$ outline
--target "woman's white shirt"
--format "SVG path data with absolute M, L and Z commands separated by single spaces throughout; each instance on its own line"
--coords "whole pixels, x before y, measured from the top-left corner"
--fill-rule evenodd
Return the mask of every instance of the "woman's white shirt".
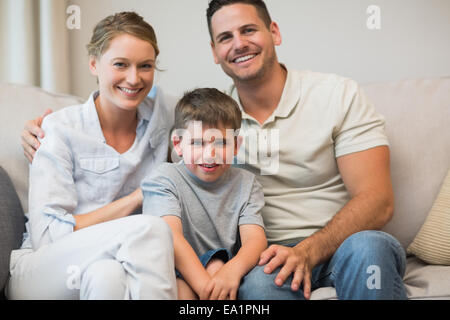
M 91 212 L 129 194 L 139 187 L 142 179 L 161 163 L 166 161 L 169 144 L 169 135 L 173 122 L 172 107 L 166 105 L 163 93 L 159 90 L 154 98 L 146 98 L 138 108 L 138 122 L 135 142 L 129 150 L 121 154 L 107 144 L 102 132 L 94 102 L 99 92 L 93 92 L 85 104 L 65 108 L 46 117 L 42 125 L 45 135 L 30 167 L 29 210 L 27 228 L 22 248 L 31 248 L 35 250 L 44 245 L 51 243 L 72 232 L 75 225 L 74 215 Z

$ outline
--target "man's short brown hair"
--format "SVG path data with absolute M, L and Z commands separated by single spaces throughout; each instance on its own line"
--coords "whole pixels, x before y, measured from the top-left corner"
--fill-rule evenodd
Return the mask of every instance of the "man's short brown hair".
M 206 16 L 207 16 L 208 29 L 210 34 L 211 39 L 214 43 L 213 32 L 211 24 L 211 21 L 214 14 L 223 7 L 228 5 L 239 4 L 245 4 L 254 6 L 259 16 L 262 20 L 267 28 L 269 29 L 272 22 L 271 18 L 266 5 L 263 0 L 211 0 L 209 3 Z

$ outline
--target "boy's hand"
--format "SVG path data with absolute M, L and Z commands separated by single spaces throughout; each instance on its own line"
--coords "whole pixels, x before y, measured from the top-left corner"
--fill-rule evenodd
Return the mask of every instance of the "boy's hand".
M 237 300 L 237 295 L 238 289 L 241 281 L 241 277 L 237 271 L 233 269 L 233 265 L 230 263 L 226 263 L 212 278 L 208 284 L 205 289 L 210 292 L 209 299 L 212 300 Z
M 203 288 L 201 292 L 199 293 L 198 294 L 200 300 L 210 300 L 210 298 L 212 291 L 214 288 L 214 281 L 213 283 L 211 278 L 210 280 L 203 285 Z

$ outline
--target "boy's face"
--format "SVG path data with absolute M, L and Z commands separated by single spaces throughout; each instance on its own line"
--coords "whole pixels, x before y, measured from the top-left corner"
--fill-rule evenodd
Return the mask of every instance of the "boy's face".
M 221 124 L 216 128 L 211 128 L 202 124 L 201 122 L 191 121 L 183 133 L 181 138 L 176 135 L 173 138 L 174 147 L 178 155 L 183 158 L 185 164 L 189 171 L 204 182 L 215 182 L 223 173 L 229 169 L 238 150 L 238 139 L 234 135 L 234 130 Z
M 211 23 L 213 40 L 211 43 L 211 47 L 216 64 L 220 64 L 225 73 L 235 81 L 249 81 L 262 78 L 273 66 L 278 64 L 278 60 L 276 56 L 275 47 L 281 44 L 281 36 L 277 24 L 273 21 L 268 29 L 264 22 L 258 14 L 257 10 L 254 6 L 246 4 L 235 4 L 225 6 L 220 9 L 212 16 Z

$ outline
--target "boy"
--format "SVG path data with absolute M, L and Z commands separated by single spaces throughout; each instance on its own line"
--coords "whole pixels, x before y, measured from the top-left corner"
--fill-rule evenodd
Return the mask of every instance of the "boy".
M 141 185 L 144 196 L 143 213 L 161 216 L 169 225 L 173 234 L 175 254 L 175 267 L 180 274 L 177 280 L 179 299 L 236 299 L 237 293 L 242 277 L 256 265 L 261 254 L 267 245 L 262 218 L 260 212 L 264 205 L 264 197 L 262 188 L 252 173 L 236 168 L 231 168 L 231 164 L 238 151 L 240 140 L 235 133 L 240 129 L 242 117 L 239 107 L 233 99 L 217 90 L 205 88 L 186 93 L 176 106 L 175 115 L 175 131 L 172 137 L 175 151 L 183 160 L 176 164 L 165 163 L 158 168 L 155 173 L 145 179 Z

